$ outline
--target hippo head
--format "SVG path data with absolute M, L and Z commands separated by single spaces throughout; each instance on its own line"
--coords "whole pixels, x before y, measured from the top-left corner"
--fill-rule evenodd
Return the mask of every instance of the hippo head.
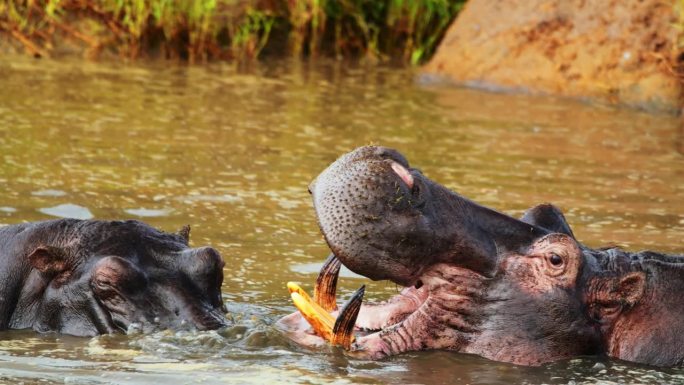
M 375 280 L 386 279 L 408 286 L 414 285 L 426 268 L 440 262 L 457 263 L 461 267 L 468 268 L 490 276 L 498 269 L 501 257 L 507 252 L 522 252 L 535 241 L 550 233 L 547 229 L 530 225 L 473 203 L 425 177 L 419 170 L 410 168 L 406 159 L 397 151 L 382 147 L 369 146 L 360 148 L 343 156 L 317 177 L 310 187 L 319 224 L 326 240 L 335 255 L 351 270 Z
M 588 313 L 583 288 L 599 264 L 593 255 L 575 240 L 559 211 L 550 205 L 539 206 L 519 220 L 478 205 L 428 179 L 418 170 L 411 167 L 402 155 L 391 149 L 370 146 L 360 148 L 342 157 L 320 174 L 310 187 L 320 228 L 336 259 L 353 271 L 375 280 L 386 279 L 406 287 L 399 295 L 382 304 L 362 306 L 355 321 L 355 329 L 363 331 L 350 348 L 358 354 L 376 358 L 411 350 L 447 349 L 476 354 L 496 360 L 527 365 L 533 365 L 574 356 L 599 352 L 601 345 L 600 324 Z M 280 324 L 295 340 L 308 344 L 315 340 L 305 330 L 295 313 L 283 319 Z
M 615 248 L 594 250 L 599 267 L 584 289 L 588 308 L 593 318 L 600 323 L 606 352 L 609 356 L 629 361 L 658 366 L 680 366 L 684 364 L 684 335 L 682 327 L 684 316 L 684 301 L 679 293 L 684 293 L 684 255 L 668 255 L 647 251 L 632 253 Z
M 216 250 L 209 247 L 192 249 L 188 247 L 189 228 L 185 228 L 178 234 L 164 233 L 137 221 L 116 222 L 64 220 L 49 222 L 30 232 L 32 236 L 27 241 L 27 260 L 31 270 L 21 292 L 15 311 L 10 322 L 12 328 L 33 328 L 40 332 L 54 331 L 79 336 L 91 336 L 105 333 L 139 331 L 147 332 L 159 329 L 186 327 L 202 330 L 218 328 L 227 324 L 221 293 L 224 263 Z
M 591 249 L 582 245 L 586 268 L 581 288 L 585 308 L 592 320 L 600 327 L 603 343 L 601 350 L 611 357 L 644 364 L 660 366 L 681 366 L 684 362 L 684 334 L 680 333 L 684 316 L 684 302 L 677 293 L 684 292 L 684 255 L 668 255 L 650 251 L 630 252 L 614 247 Z M 547 204 L 530 209 L 523 219 L 529 223 L 573 235 L 561 212 Z

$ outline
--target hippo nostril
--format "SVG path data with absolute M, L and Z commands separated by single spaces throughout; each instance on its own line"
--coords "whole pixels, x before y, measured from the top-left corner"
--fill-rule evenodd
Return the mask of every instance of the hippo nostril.
M 374 151 L 376 156 L 382 158 L 390 158 L 392 154 L 392 150 L 390 148 L 378 146 L 379 147 L 375 147 Z
M 393 149 L 385 147 L 376 147 L 374 152 L 372 154 L 374 157 L 382 159 L 388 159 L 398 163 L 404 167 L 408 168 L 409 166 L 408 160 L 400 153 Z

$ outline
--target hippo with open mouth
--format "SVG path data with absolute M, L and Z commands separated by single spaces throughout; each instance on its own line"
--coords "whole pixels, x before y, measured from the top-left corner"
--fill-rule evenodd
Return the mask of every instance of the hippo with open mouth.
M 0 329 L 33 329 L 39 332 L 56 332 L 79 336 L 92 336 L 100 334 L 138 330 L 147 332 L 166 328 L 193 327 L 200 330 L 215 329 L 227 325 L 221 291 L 224 261 L 216 250 L 209 247 L 192 249 L 188 247 L 189 227 L 185 227 L 177 234 L 164 233 L 138 221 L 107 221 L 62 219 L 42 222 L 13 225 L 0 228 Z
M 684 315 L 684 300 L 673 294 L 659 305 L 652 302 L 684 288 L 684 279 L 677 266 L 684 258 L 647 252 L 631 254 L 618 249 L 590 249 L 577 241 L 561 212 L 551 204 L 533 207 L 519 220 L 479 205 L 428 179 L 397 151 L 382 147 L 366 146 L 344 155 L 319 175 L 310 187 L 320 228 L 333 253 L 321 271 L 312 300 L 295 285 L 290 286 L 293 298 L 301 311 L 280 319 L 279 325 L 295 341 L 309 346 L 322 344 L 324 338 L 347 349 L 355 355 L 371 358 L 379 358 L 408 351 L 444 349 L 479 355 L 494 360 L 524 365 L 535 365 L 579 355 L 607 353 L 614 357 L 660 365 L 676 365 L 684 358 L 684 333 L 669 331 L 669 338 L 663 339 L 668 327 L 675 327 L 677 316 Z M 357 273 L 375 280 L 389 280 L 405 287 L 400 294 L 381 304 L 361 304 L 363 289 L 356 293 L 335 318 L 335 289 L 340 263 Z M 314 327 L 313 332 L 304 319 Z

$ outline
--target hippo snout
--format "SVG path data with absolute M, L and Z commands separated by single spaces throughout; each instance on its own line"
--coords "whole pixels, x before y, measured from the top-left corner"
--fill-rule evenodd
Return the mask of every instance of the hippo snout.
M 425 251 L 433 247 L 433 239 L 427 236 L 435 232 L 432 218 L 426 215 L 432 203 L 426 199 L 430 191 L 424 187 L 424 178 L 419 171 L 411 168 L 406 158 L 397 151 L 386 147 L 364 146 L 344 155 L 322 172 L 310 186 L 319 225 L 330 248 L 349 269 L 372 279 L 390 279 L 403 284 L 410 284 L 425 265 L 422 257 Z

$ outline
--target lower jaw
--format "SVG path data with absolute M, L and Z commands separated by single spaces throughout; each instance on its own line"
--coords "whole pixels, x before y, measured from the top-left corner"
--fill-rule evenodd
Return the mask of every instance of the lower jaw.
M 419 309 L 429 296 L 429 289 L 421 285 L 405 287 L 401 292 L 383 303 L 361 305 L 364 287 L 360 288 L 341 309 L 336 319 L 329 313 L 337 311 L 336 288 L 341 263 L 332 253 L 322 267 L 316 282 L 313 298 L 309 297 L 299 286 L 293 283 L 288 284 L 293 300 L 303 316 L 313 328 L 315 333 L 327 340 L 329 343 L 349 349 L 355 335 L 364 336 L 379 332 L 401 322 Z

